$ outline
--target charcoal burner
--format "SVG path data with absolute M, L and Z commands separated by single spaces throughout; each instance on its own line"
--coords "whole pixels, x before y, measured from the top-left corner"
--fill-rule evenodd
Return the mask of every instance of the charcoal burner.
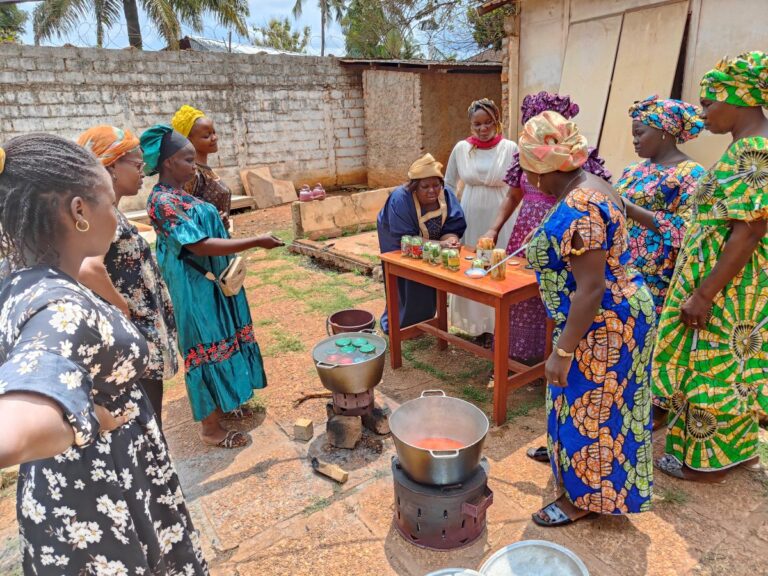
M 372 413 L 374 405 L 374 388 L 368 389 L 368 391 L 356 394 L 339 393 L 335 392 L 332 393 L 332 401 L 333 413 L 337 415 L 352 416 L 360 416 Z
M 439 550 L 456 549 L 470 544 L 481 536 L 486 526 L 486 511 L 493 501 L 493 493 L 488 487 L 488 461 L 483 457 L 480 465 L 469 479 L 460 484 L 442 486 L 428 485 L 417 483 L 410 479 L 401 467 L 397 457 L 393 457 L 392 468 L 394 482 L 395 502 L 394 523 L 399 533 L 408 541 L 420 547 Z

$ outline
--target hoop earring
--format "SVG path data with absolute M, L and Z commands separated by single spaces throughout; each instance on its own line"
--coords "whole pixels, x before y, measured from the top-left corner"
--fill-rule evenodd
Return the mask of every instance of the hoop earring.
M 82 233 L 88 232 L 90 228 L 90 225 L 88 221 L 83 219 L 84 220 L 77 220 L 75 226 L 77 231 L 81 232 Z M 81 227 L 82 224 L 84 224 L 84 227 Z

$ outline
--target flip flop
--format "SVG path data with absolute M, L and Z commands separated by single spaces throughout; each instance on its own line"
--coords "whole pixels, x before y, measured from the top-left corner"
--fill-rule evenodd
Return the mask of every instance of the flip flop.
M 655 462 L 656 467 L 664 473 L 675 478 L 688 481 L 695 481 L 714 484 L 725 484 L 725 478 L 718 481 L 708 481 L 685 475 L 685 467 L 678 460 L 669 454 L 665 454 Z
M 531 448 L 527 450 L 526 455 L 533 460 L 538 462 L 545 463 L 549 463 L 550 461 L 548 450 L 546 446 L 542 446 L 537 448 Z
M 218 442 L 209 441 L 202 437 L 201 436 L 201 441 L 208 446 L 218 447 L 228 449 L 245 448 L 248 444 L 248 438 L 241 432 L 233 430 L 229 430 L 225 438 Z
M 532 519 L 535 524 L 544 527 L 554 527 L 565 526 L 581 520 L 594 517 L 598 514 L 591 512 L 575 520 L 570 518 L 567 514 L 564 513 L 557 502 L 555 501 L 532 515 Z M 548 521 L 543 519 L 539 516 L 540 511 L 546 514 L 549 519 Z

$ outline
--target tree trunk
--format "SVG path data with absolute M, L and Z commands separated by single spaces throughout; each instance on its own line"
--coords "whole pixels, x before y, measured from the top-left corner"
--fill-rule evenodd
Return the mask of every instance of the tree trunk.
M 136 0 L 123 0 L 124 14 L 126 20 L 128 36 L 130 46 L 141 50 L 143 46 L 141 31 L 140 27 L 138 10 Z
M 325 33 L 327 18 L 327 1 L 322 1 L 321 4 L 321 57 L 324 56 L 325 48 Z

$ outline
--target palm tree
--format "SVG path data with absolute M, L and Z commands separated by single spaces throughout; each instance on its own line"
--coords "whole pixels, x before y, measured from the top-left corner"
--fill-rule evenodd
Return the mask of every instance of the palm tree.
M 249 13 L 248 0 L 44 0 L 34 9 L 33 26 L 36 43 L 56 37 L 60 38 L 70 32 L 82 21 L 95 18 L 97 46 L 103 47 L 105 31 L 119 23 L 122 14 L 126 21 L 130 47 L 142 49 L 143 42 L 139 19 L 139 6 L 143 9 L 148 18 L 171 49 L 177 49 L 183 23 L 198 32 L 203 29 L 203 14 L 212 14 L 221 25 L 234 28 L 240 35 L 247 36 L 248 32 L 245 20 Z
M 321 56 L 324 56 L 325 50 L 325 32 L 328 22 L 328 16 L 331 12 L 335 20 L 340 23 L 343 19 L 345 8 L 345 0 L 318 0 L 318 6 L 321 12 Z M 292 12 L 295 19 L 300 18 L 302 13 L 304 0 L 296 0 Z

